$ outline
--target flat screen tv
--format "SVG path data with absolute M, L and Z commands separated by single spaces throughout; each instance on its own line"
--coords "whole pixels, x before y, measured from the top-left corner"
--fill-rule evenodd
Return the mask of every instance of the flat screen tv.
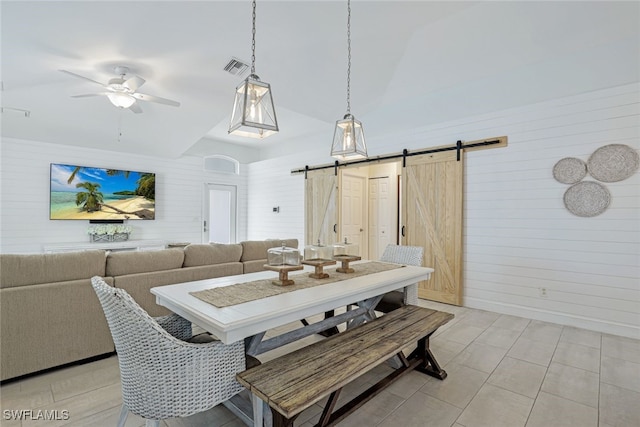
M 155 220 L 155 173 L 131 171 L 62 164 L 50 164 L 50 220 Z

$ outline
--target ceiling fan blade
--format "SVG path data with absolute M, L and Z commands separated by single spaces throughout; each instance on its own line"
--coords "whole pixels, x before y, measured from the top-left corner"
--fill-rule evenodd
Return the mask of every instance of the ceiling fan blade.
M 136 76 L 135 76 L 126 80 L 122 85 L 126 88 L 130 89 L 133 92 L 145 83 L 145 80 L 140 77 Z
M 137 114 L 141 113 L 143 112 L 141 108 L 137 102 L 134 102 L 129 108 L 131 111 Z
M 66 70 L 58 70 L 64 73 L 68 74 L 72 76 L 86 80 L 104 87 L 105 86 L 104 84 L 86 77 L 71 72 Z
M 110 94 L 108 93 L 91 93 L 93 94 L 90 94 L 74 95 L 70 97 L 77 98 L 85 97 L 102 96 L 106 96 Z
M 177 107 L 181 105 L 179 102 L 159 97 L 145 94 L 137 93 L 133 93 L 132 96 L 137 99 L 145 101 L 153 102 L 168 105 Z

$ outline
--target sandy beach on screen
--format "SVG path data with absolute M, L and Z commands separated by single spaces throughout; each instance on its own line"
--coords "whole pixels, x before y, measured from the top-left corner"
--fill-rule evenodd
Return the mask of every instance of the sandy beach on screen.
M 134 219 L 140 218 L 134 214 L 124 214 L 118 213 L 106 206 L 103 206 L 101 211 L 89 213 L 90 212 L 83 212 L 78 208 L 73 208 L 56 213 L 55 219 L 85 219 L 89 220 L 94 219 L 127 219 L 127 217 Z M 125 212 L 131 212 L 131 213 L 142 210 L 154 211 L 154 203 L 141 196 L 137 196 L 135 197 L 113 201 L 106 202 L 106 204 L 114 207 Z

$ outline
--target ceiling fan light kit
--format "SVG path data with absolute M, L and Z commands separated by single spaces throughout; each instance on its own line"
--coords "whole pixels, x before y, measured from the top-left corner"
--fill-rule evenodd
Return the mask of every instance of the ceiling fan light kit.
M 331 156 L 338 159 L 344 160 L 348 160 L 364 158 L 368 156 L 362 123 L 356 119 L 350 112 L 350 83 L 351 61 L 351 13 L 350 0 L 347 0 L 347 6 L 348 10 L 347 29 L 348 60 L 347 75 L 347 112 L 342 120 L 337 120 L 333 140 L 331 151 Z
M 74 77 L 80 78 L 99 85 L 105 90 L 104 92 L 71 96 L 77 98 L 97 96 L 106 96 L 113 105 L 119 108 L 127 108 L 136 113 L 140 113 L 143 111 L 135 101 L 139 100 L 158 103 L 177 107 L 181 104 L 176 101 L 136 92 L 137 89 L 145 83 L 144 79 L 138 76 L 126 77 L 129 72 L 129 68 L 124 66 L 116 66 L 113 71 L 121 77 L 111 78 L 108 83 L 104 84 L 97 81 L 66 70 L 59 70 Z
M 233 109 L 228 134 L 254 138 L 265 138 L 278 132 L 278 126 L 270 84 L 261 81 L 255 73 L 255 63 L 256 1 L 252 0 L 252 54 L 251 73 L 236 89 Z
M 130 95 L 125 93 L 113 92 L 115 93 L 107 93 L 108 98 L 114 106 L 122 108 L 128 108 L 137 100 Z

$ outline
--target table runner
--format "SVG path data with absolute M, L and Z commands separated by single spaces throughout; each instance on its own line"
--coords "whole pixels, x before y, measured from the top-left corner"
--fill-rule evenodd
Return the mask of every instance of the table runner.
M 271 282 L 278 278 L 276 271 L 273 278 L 241 283 L 199 291 L 190 292 L 190 295 L 219 308 L 230 306 L 298 290 L 345 280 L 361 276 L 390 270 L 402 267 L 404 265 L 372 261 L 349 265 L 356 271 L 347 274 L 335 272 L 335 268 L 325 268 L 324 271 L 330 275 L 327 279 L 316 279 L 309 277 L 307 273 L 290 275 L 291 279 L 295 280 L 295 285 L 283 286 L 275 285 Z

